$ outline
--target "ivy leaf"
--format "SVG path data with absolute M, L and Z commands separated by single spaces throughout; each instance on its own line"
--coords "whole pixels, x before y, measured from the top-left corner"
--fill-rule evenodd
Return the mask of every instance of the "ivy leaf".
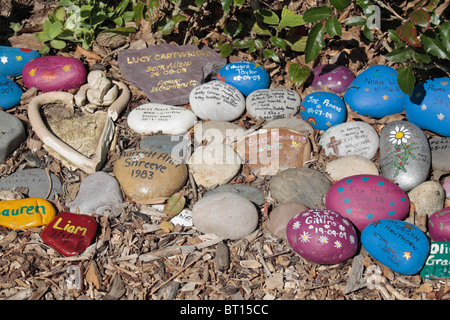
M 332 14 L 332 9 L 329 7 L 323 6 L 321 7 L 314 7 L 309 9 L 304 13 L 303 18 L 305 22 L 315 22 L 321 20 L 323 20 L 329 18 Z
M 409 67 L 399 67 L 398 71 L 397 72 L 397 81 L 401 90 L 407 95 L 411 95 L 412 92 L 414 87 L 415 82 L 415 78 L 412 69 L 412 65 L 407 66 Z
M 180 213 L 183 209 L 185 205 L 186 200 L 182 193 L 176 193 L 169 197 L 169 198 L 163 209 L 163 212 L 167 214 L 169 218 L 171 218 Z
M 431 15 L 423 9 L 418 9 L 420 10 L 412 11 L 409 16 L 410 19 L 414 24 L 422 27 L 427 28 L 430 26 L 431 20 Z
M 340 37 L 341 35 L 342 37 L 342 29 L 340 24 L 337 18 L 335 17 L 331 17 L 326 21 L 325 26 L 326 30 L 328 34 L 331 38 L 335 37 L 336 35 Z
M 316 59 L 320 51 L 321 51 L 324 46 L 324 26 L 320 23 L 314 26 L 311 30 L 308 36 L 305 51 L 305 59 L 307 64 L 311 62 L 315 59 Z
M 437 39 L 429 37 L 423 34 L 422 39 L 422 43 L 426 52 L 432 54 L 438 58 L 450 60 L 450 55 L 446 47 Z
M 412 46 L 416 47 L 420 47 L 422 45 L 417 37 L 417 32 L 414 23 L 410 21 L 409 21 L 404 24 L 400 25 L 397 29 L 397 32 L 400 38 L 407 43 Z
M 414 52 L 412 48 L 408 46 L 404 46 L 395 49 L 388 53 L 385 57 L 388 61 L 395 62 L 404 62 L 412 57 Z
M 334 7 L 340 12 L 344 10 L 344 9 L 350 5 L 350 1 L 348 0 L 330 0 L 330 4 Z
M 260 9 L 255 11 L 255 16 L 262 21 L 267 24 L 272 25 L 278 25 L 279 21 L 280 21 L 279 18 L 276 13 L 270 10 L 266 9 Z
M 305 66 L 301 66 L 300 64 L 292 63 L 291 63 L 288 68 L 289 78 L 290 81 L 297 87 L 302 85 L 308 78 L 311 72 L 309 68 Z

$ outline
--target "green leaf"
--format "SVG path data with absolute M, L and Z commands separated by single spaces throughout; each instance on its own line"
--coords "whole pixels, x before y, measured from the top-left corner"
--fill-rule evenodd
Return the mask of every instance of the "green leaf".
M 308 36 L 305 51 L 305 56 L 306 62 L 307 64 L 311 62 L 315 59 L 316 59 L 319 53 L 322 49 L 324 46 L 324 27 L 323 25 L 319 23 L 314 26 L 311 30 Z
M 340 24 L 337 18 L 335 17 L 331 17 L 326 21 L 325 26 L 327 32 L 330 37 L 332 38 L 336 36 L 342 36 L 342 29 Z
M 66 47 L 66 43 L 64 41 L 60 40 L 51 40 L 49 44 L 54 48 L 59 50 L 64 48 Z
M 397 72 L 397 81 L 400 88 L 405 94 L 410 95 L 411 95 L 412 92 L 414 87 L 415 81 L 415 77 L 412 70 L 412 65 L 407 66 L 409 67 L 399 67 L 398 71 Z
M 363 29 L 363 33 L 367 39 L 371 40 L 369 41 L 374 41 L 374 36 L 372 32 L 366 24 Z
M 301 86 L 307 80 L 309 76 L 311 71 L 308 67 L 299 65 L 300 64 L 293 63 L 288 66 L 289 79 L 296 87 Z
M 232 45 L 227 43 L 223 45 L 220 51 L 221 56 L 224 58 L 225 58 L 231 55 L 234 49 Z
M 295 35 L 290 37 L 289 37 L 286 41 L 291 49 L 292 50 L 298 52 L 304 52 L 306 47 L 308 37 L 304 36 L 301 36 Z
M 64 21 L 65 19 L 65 8 L 62 6 L 58 6 L 54 9 L 53 13 L 56 19 L 58 19 L 60 21 Z
M 298 15 L 293 11 L 284 6 L 281 15 L 281 20 L 279 26 L 280 30 L 286 27 L 295 27 L 303 25 L 306 23 L 301 15 Z
M 417 32 L 414 24 L 410 21 L 409 21 L 397 27 L 397 32 L 400 38 L 407 43 L 412 46 L 416 47 L 420 47 L 422 45 L 417 37 Z
M 420 10 L 412 11 L 409 16 L 409 17 L 412 22 L 416 25 L 423 27 L 428 28 L 431 22 L 431 15 L 423 9 L 418 9 Z
M 414 50 L 410 47 L 409 46 L 405 47 L 400 47 L 395 49 L 388 53 L 385 57 L 388 61 L 395 62 L 404 62 L 411 58 L 413 55 Z
M 303 18 L 305 22 L 315 22 L 321 20 L 323 20 L 329 18 L 332 14 L 332 9 L 329 7 L 323 6 L 321 7 L 314 7 L 309 9 L 304 13 Z
M 349 26 L 353 26 L 358 25 L 363 26 L 361 25 L 366 25 L 367 21 L 364 17 L 358 16 L 354 17 L 352 17 L 347 20 L 345 24 Z
M 276 25 L 280 22 L 279 18 L 276 13 L 270 10 L 266 9 L 259 9 L 255 11 L 255 15 L 257 19 L 259 19 L 263 22 L 270 25 Z
M 330 4 L 334 7 L 340 12 L 344 10 L 344 9 L 350 5 L 350 1 L 348 0 L 330 0 Z
M 224 33 L 228 36 L 232 38 L 236 37 L 242 30 L 242 23 L 239 21 L 231 21 L 225 26 L 224 31 Z
M 399 43 L 397 42 L 401 42 L 401 40 L 399 36 L 398 35 L 397 31 L 390 29 L 389 31 L 388 29 L 389 38 L 393 41 Z
M 450 60 L 450 55 L 448 51 L 444 45 L 437 39 L 432 38 L 425 35 L 423 35 L 421 40 L 425 50 L 427 53 L 432 54 L 438 58 Z
M 272 36 L 269 40 L 274 46 L 283 50 L 287 50 L 286 49 L 287 44 L 286 41 L 281 38 Z
M 50 52 L 51 48 L 47 45 L 44 45 L 39 51 L 40 54 L 42 55 L 46 55 Z
M 280 62 L 280 59 L 276 53 L 272 50 L 268 49 L 264 49 L 263 51 L 263 55 L 265 58 L 269 58 L 274 61 L 278 63 Z
M 251 47 L 251 46 L 255 44 L 255 39 L 245 39 L 243 40 L 237 39 L 233 41 L 233 46 L 237 49 L 247 49 Z
M 43 25 L 43 30 L 47 36 L 51 38 L 52 39 L 54 39 L 61 33 L 63 26 L 61 22 L 58 22 L 52 23 L 48 20 L 46 20 Z
M 50 37 L 45 34 L 45 32 L 39 32 L 35 33 L 35 35 L 40 42 L 44 43 L 48 41 L 52 40 Z
M 169 198 L 163 209 L 163 212 L 167 214 L 169 218 L 171 218 L 180 213 L 183 209 L 185 205 L 186 200 L 182 193 L 177 193 L 169 197 Z
M 450 21 L 447 21 L 439 26 L 439 32 L 442 43 L 446 48 L 450 48 Z
M 230 5 L 231 7 L 232 0 L 222 0 L 221 2 L 222 10 L 225 12 L 223 13 L 228 13 L 229 11 Z
M 422 65 L 426 63 L 431 63 L 432 60 L 431 59 L 429 55 L 425 53 L 420 53 L 416 51 L 413 54 L 414 59 L 418 64 Z
M 198 8 L 202 6 L 204 4 L 205 0 L 195 0 L 195 3 Z
M 271 34 L 271 33 L 267 26 L 261 24 L 257 22 L 256 21 L 252 28 L 252 32 L 253 30 L 257 35 L 264 36 L 270 36 Z

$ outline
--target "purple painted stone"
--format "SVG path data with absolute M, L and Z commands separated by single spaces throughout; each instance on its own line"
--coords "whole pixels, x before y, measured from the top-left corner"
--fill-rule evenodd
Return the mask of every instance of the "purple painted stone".
M 331 65 L 319 65 L 313 69 L 314 78 L 311 85 L 316 88 L 321 89 L 322 86 L 326 86 L 334 92 L 337 93 L 341 93 L 345 91 L 355 77 L 354 75 L 347 67 L 330 64 Z
M 56 91 L 62 90 L 66 91 L 70 89 L 78 88 L 86 82 L 87 74 L 85 67 L 80 61 L 75 58 L 70 57 L 52 56 L 45 56 L 34 59 L 25 65 L 22 72 L 24 85 L 28 88 L 35 87 L 43 92 Z
M 365 227 L 373 221 L 386 218 L 391 219 L 402 220 L 408 215 L 410 208 L 410 202 L 408 196 L 400 187 L 383 177 L 374 175 L 362 174 L 348 177 L 338 181 L 331 187 L 327 194 L 325 201 L 326 208 L 338 212 L 351 221 L 361 233 Z
M 313 262 L 323 264 L 335 264 L 340 263 L 354 256 L 358 247 L 358 240 L 356 230 L 350 221 L 338 213 L 327 209 L 320 209 L 316 208 L 301 212 L 288 222 L 286 230 L 286 235 L 289 243 L 295 252 L 304 258 Z
M 437 242 L 446 241 L 450 241 L 450 207 L 445 207 L 439 211 L 434 213 L 429 217 L 428 224 L 428 229 L 430 236 L 433 240 Z

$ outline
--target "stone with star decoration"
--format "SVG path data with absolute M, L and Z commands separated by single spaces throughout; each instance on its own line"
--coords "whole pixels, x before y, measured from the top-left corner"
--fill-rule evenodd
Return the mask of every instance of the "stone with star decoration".
M 9 77 L 16 77 L 22 75 L 22 71 L 25 65 L 32 60 L 40 56 L 39 52 L 29 49 L 25 48 L 2 46 L 0 46 L 0 76 Z

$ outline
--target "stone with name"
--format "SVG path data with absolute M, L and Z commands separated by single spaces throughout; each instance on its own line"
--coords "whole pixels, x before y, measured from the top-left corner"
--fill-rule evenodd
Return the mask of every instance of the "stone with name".
M 77 255 L 85 251 L 95 237 L 97 230 L 97 221 L 92 217 L 85 214 L 78 214 L 66 212 L 62 212 L 55 217 L 44 229 L 41 234 L 42 241 L 66 257 Z
M 85 84 L 87 77 L 87 72 L 83 64 L 77 59 L 72 57 L 54 56 L 43 56 L 32 60 L 25 65 L 22 72 L 24 85 L 29 89 L 34 87 L 43 92 L 58 91 L 67 91 L 70 89 L 76 89 Z
M 151 46 L 140 50 L 123 50 L 118 53 L 118 61 L 119 69 L 127 80 L 145 93 L 151 102 L 156 103 L 174 105 L 183 105 L 189 103 L 189 95 L 191 90 L 205 81 L 209 78 L 213 79 L 216 75 L 219 69 L 223 67 L 226 63 L 226 59 L 222 57 L 212 49 L 207 47 L 200 49 L 194 45 L 186 45 L 163 44 Z
M 44 198 L 54 199 L 56 195 L 62 193 L 62 184 L 60 179 L 54 173 L 48 172 L 44 169 L 38 168 L 31 168 L 29 169 L 23 169 L 5 177 L 0 180 L 0 190 L 14 190 L 20 187 L 26 188 L 28 197 Z
M 21 121 L 15 116 L 4 111 L 0 110 L 0 163 L 6 159 L 25 141 L 26 137 L 25 128 Z
M 446 171 L 450 171 L 450 137 L 434 137 L 429 139 L 430 148 L 431 154 L 432 165 L 432 169 L 437 170 Z
M 431 238 L 435 241 L 450 241 L 450 207 L 446 207 L 430 215 L 428 219 L 428 230 Z
M 346 67 L 332 64 L 327 65 L 320 65 L 316 67 L 312 70 L 314 77 L 311 86 L 320 89 L 325 86 L 335 93 L 341 93 L 345 92 L 347 88 L 354 79 L 355 77 L 353 73 Z
M 268 73 L 260 64 L 249 61 L 236 61 L 238 62 L 233 62 L 226 65 L 220 69 L 216 79 L 230 84 L 239 90 L 245 96 L 250 95 L 253 91 L 261 89 L 267 89 L 269 86 L 270 78 Z
M 315 93 L 308 94 L 300 107 L 300 116 L 306 121 L 311 124 L 312 127 L 319 130 L 326 130 L 331 127 L 342 123 L 346 120 L 347 110 L 343 101 L 338 95 L 330 92 L 313 92 Z
M 357 121 L 353 121 L 351 122 L 347 122 L 331 127 L 325 131 L 319 141 L 319 143 L 324 150 L 326 156 L 333 155 L 338 156 L 359 155 L 369 159 L 372 159 L 377 153 L 379 146 L 379 136 L 375 129 L 368 123 Z
M 289 117 L 287 118 L 281 118 L 269 121 L 264 124 L 262 128 L 264 129 L 275 128 L 283 128 L 292 130 L 300 133 L 306 136 L 308 136 L 313 133 L 314 133 L 314 130 L 312 126 L 307 122 L 301 118 L 297 117 Z
M 8 78 L 0 75 L 0 111 L 7 110 L 16 106 L 19 104 L 23 93 L 22 89 L 18 86 L 15 82 Z
M 364 157 L 357 155 L 351 155 L 347 156 L 338 157 L 337 159 L 329 161 L 326 164 L 325 170 L 328 175 L 332 180 L 337 181 L 350 176 L 358 174 L 362 174 L 379 175 L 379 170 L 375 163 L 368 159 Z
M 140 149 L 157 151 L 167 153 L 171 155 L 175 159 L 179 159 L 184 161 L 188 159 L 191 153 L 191 144 L 190 140 L 182 136 L 162 134 L 157 134 L 155 135 L 146 136 L 141 139 L 139 146 Z
M 192 209 L 192 216 L 193 226 L 201 232 L 205 234 L 213 234 L 225 239 L 236 240 L 243 238 L 256 230 L 259 221 L 258 212 L 254 204 L 250 201 L 241 196 L 234 193 L 222 192 L 201 199 L 195 203 Z
M 243 127 L 231 122 L 223 121 L 206 121 L 197 123 L 195 126 L 194 129 L 194 141 L 195 145 L 209 144 L 216 143 L 230 145 L 234 145 L 235 142 L 238 141 L 244 137 L 246 131 Z
M 332 210 L 315 208 L 297 214 L 297 215 L 288 222 L 286 232 L 287 240 L 296 253 L 302 257 L 310 261 L 321 264 L 336 264 L 341 263 L 351 258 L 355 255 L 358 248 L 358 237 L 355 229 L 350 221 Z
M 399 185 L 403 190 L 408 191 L 419 185 L 427 179 L 431 165 L 431 155 L 429 143 L 423 131 L 413 123 L 406 121 L 394 121 L 385 125 L 381 131 L 380 136 L 380 165 L 381 175 Z
M 118 160 L 114 163 L 113 172 L 126 196 L 134 202 L 142 204 L 155 203 L 155 201 L 162 201 L 169 197 L 182 188 L 187 181 L 188 173 L 186 165 L 172 158 L 170 154 L 149 150 L 130 150 L 124 152 Z
M 270 175 L 274 175 L 283 170 L 301 167 L 311 158 L 311 144 L 309 138 L 299 133 L 292 130 L 281 128 L 271 128 L 267 129 L 261 129 L 246 136 L 237 142 L 235 149 L 245 163 L 254 174 L 262 176 Z
M 148 103 L 137 107 L 130 112 L 127 118 L 127 124 L 135 133 L 142 134 L 160 133 L 167 134 L 173 134 L 178 135 L 185 134 L 189 129 L 193 127 L 198 117 L 191 111 L 183 107 L 174 106 L 155 103 Z
M 240 91 L 231 85 L 218 81 L 211 81 L 195 87 L 190 93 L 189 98 L 190 105 L 192 110 L 199 118 L 204 120 L 231 121 L 235 120 L 240 117 L 245 110 L 245 98 Z
M 15 200 L 8 200 L 0 201 L 0 225 L 12 229 L 26 229 L 30 227 L 37 227 L 45 225 L 51 222 L 55 216 L 56 212 L 52 204 L 48 201 L 41 198 L 31 197 L 33 198 L 27 198 Z
M 354 79 L 348 87 L 344 97 L 345 103 L 354 111 L 363 116 L 370 116 L 376 118 L 381 118 L 390 115 L 403 112 L 409 96 L 402 92 L 397 82 L 397 71 L 389 66 L 379 65 L 374 65 L 365 70 Z
M 391 219 L 381 219 L 373 222 L 364 229 L 361 235 L 361 242 L 363 246 L 371 256 L 390 269 L 401 274 L 410 275 L 417 274 L 423 267 L 428 256 L 430 247 L 428 239 L 424 232 L 414 225 L 410 223 L 399 220 Z
M 293 218 L 298 214 L 305 211 L 310 209 L 302 203 L 294 202 L 289 202 L 277 205 L 270 213 L 267 220 L 265 222 L 267 229 L 273 234 L 282 239 L 286 239 L 286 231 L 289 221 Z
M 430 79 L 415 86 L 411 95 L 406 103 L 406 114 L 408 121 L 412 122 L 422 129 L 429 130 L 442 136 L 449 137 L 450 135 L 450 111 L 448 111 L 450 104 L 450 78 L 436 78 L 434 79 Z
M 0 76 L 8 77 L 17 77 L 22 75 L 22 71 L 25 65 L 30 61 L 40 56 L 38 51 L 25 48 L 2 46 L 0 46 Z
M 294 115 L 298 112 L 301 101 L 301 97 L 296 91 L 287 89 L 258 89 L 249 94 L 246 100 L 246 107 L 247 113 L 256 119 L 263 119 L 268 121 L 280 118 L 285 118 Z
M 425 263 L 425 264 L 420 273 L 421 277 L 432 280 L 442 279 L 446 278 L 450 278 L 450 242 L 444 241 L 438 242 L 431 242 L 430 247 L 430 252 Z
M 356 227 L 361 232 L 373 221 L 387 218 L 391 219 L 402 220 L 409 214 L 410 206 L 410 202 L 406 193 L 395 184 L 380 176 L 363 174 L 361 175 L 354 175 L 338 181 L 331 187 L 326 196 L 325 203 L 326 208 L 339 213 L 350 220 Z
M 228 184 L 220 185 L 213 189 L 207 191 L 202 197 L 206 197 L 220 192 L 229 192 L 238 194 L 254 203 L 256 205 L 261 205 L 265 202 L 265 197 L 264 192 L 260 189 L 256 187 L 248 185 L 242 184 Z

